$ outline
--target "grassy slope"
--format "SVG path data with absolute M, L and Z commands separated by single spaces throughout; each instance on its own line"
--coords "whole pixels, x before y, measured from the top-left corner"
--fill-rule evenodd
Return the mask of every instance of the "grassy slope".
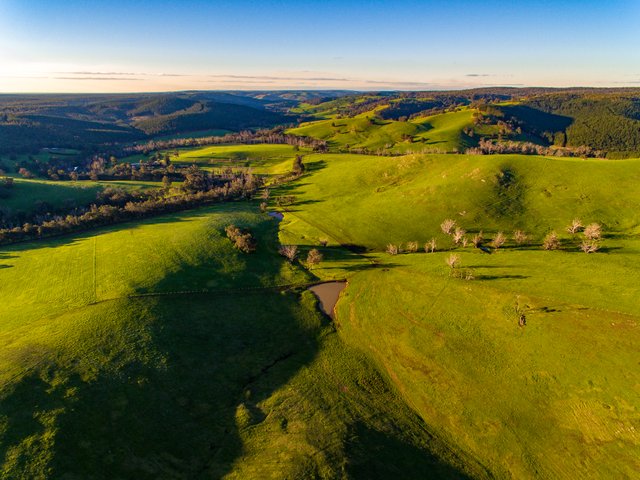
M 440 150 L 444 152 L 461 151 L 468 147 L 468 140 L 462 131 L 466 127 L 472 125 L 472 110 L 466 109 L 460 111 L 441 114 L 405 122 L 389 120 L 370 120 L 371 114 L 364 114 L 351 118 L 321 120 L 303 124 L 299 127 L 287 131 L 292 134 L 308 136 L 325 140 L 334 148 L 367 148 L 372 151 L 380 149 L 390 149 L 395 152 L 413 152 L 431 150 Z
M 350 276 L 349 287 L 337 307 L 341 338 L 373 357 L 401 391 L 404 398 L 438 434 L 482 463 L 496 476 L 522 478 L 630 478 L 638 468 L 640 410 L 636 346 L 640 336 L 637 300 L 640 296 L 640 282 L 637 199 L 635 185 L 640 178 L 640 161 L 614 162 L 551 159 L 515 156 L 441 156 L 388 158 L 347 155 L 322 155 L 297 187 L 286 192 L 298 195 L 298 202 L 284 218 L 282 241 L 312 245 L 323 237 L 332 240 L 325 251 L 329 260 L 314 272 L 325 278 Z M 472 270 L 477 280 L 469 282 L 449 278 L 444 260 L 446 253 L 387 256 L 383 254 L 358 255 L 341 249 L 338 244 L 355 244 L 381 250 L 387 242 L 425 241 L 435 235 L 443 248 L 452 244 L 438 233 L 441 220 L 450 216 L 470 231 L 524 228 L 538 241 L 551 227 L 560 231 L 575 216 L 605 224 L 605 251 L 589 257 L 575 250 L 575 244 L 565 235 L 566 251 L 546 252 L 537 247 L 514 248 L 512 244 L 498 254 L 486 255 L 472 249 L 460 250 L 463 266 Z M 516 179 L 508 189 L 499 187 L 496 175 L 508 169 Z M 527 327 L 519 328 L 516 302 L 527 317 Z
M 388 242 L 426 241 L 434 237 L 444 242 L 439 226 L 444 218 L 453 218 L 469 232 L 481 230 L 488 234 L 501 230 L 510 233 L 516 228 L 523 228 L 538 241 L 552 228 L 561 233 L 574 216 L 586 222 L 601 222 L 607 231 L 621 234 L 638 233 L 640 217 L 634 207 L 637 195 L 635 186 L 640 179 L 640 162 L 563 159 L 513 155 L 493 156 L 440 155 L 389 157 L 330 154 L 306 156 L 305 162 L 311 173 L 300 181 L 298 187 L 288 187 L 287 193 L 295 194 L 304 205 L 292 207 L 291 221 L 298 217 L 333 235 L 337 243 L 351 243 L 382 250 Z M 308 242 L 315 243 L 322 233 L 303 226 L 299 234 L 308 236 Z M 506 187 L 497 180 L 503 172 L 510 172 L 512 180 Z
M 173 163 L 187 165 L 196 164 L 204 168 L 237 167 L 250 167 L 257 173 L 283 174 L 291 170 L 292 162 L 296 155 L 307 153 L 304 149 L 299 151 L 290 145 L 266 144 L 259 144 L 255 145 L 219 145 L 179 150 L 179 156 L 172 159 Z
M 385 478 L 402 473 L 405 478 L 418 478 L 427 473 L 443 478 L 463 476 L 456 466 L 462 464 L 446 445 L 432 437 L 418 417 L 407 408 L 365 355 L 343 344 L 315 307 L 315 300 L 309 293 L 277 292 L 272 285 L 309 282 L 310 276 L 298 267 L 283 263 L 275 253 L 276 223 L 247 204 L 234 204 L 148 220 L 77 236 L 4 248 L 0 260 L 0 343 L 0 447 L 1 471 L 3 477 L 106 478 L 192 478 L 196 477 L 263 478 Z M 259 253 L 248 256 L 234 250 L 222 232 L 225 225 L 232 223 L 251 228 L 258 239 Z M 165 293 L 206 288 L 210 294 L 139 295 L 154 292 Z M 482 476 L 483 469 L 466 460 L 467 470 Z
M 55 209 L 59 208 L 63 209 L 86 205 L 96 200 L 97 193 L 105 187 L 109 185 L 127 189 L 142 189 L 159 186 L 160 183 L 136 181 L 102 181 L 98 182 L 88 181 L 79 181 L 75 182 L 65 181 L 55 181 L 36 179 L 32 180 L 20 179 L 14 179 L 14 184 L 9 197 L 0 200 L 0 207 L 8 208 L 12 212 L 18 212 L 31 213 L 36 211 L 40 202 L 45 202 Z

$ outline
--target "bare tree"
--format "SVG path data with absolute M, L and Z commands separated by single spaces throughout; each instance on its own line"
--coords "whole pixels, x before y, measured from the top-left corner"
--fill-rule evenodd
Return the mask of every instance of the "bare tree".
M 455 220 L 451 219 L 445 219 L 440 225 L 442 232 L 448 235 L 451 235 L 456 225 L 456 224 Z
M 410 253 L 414 253 L 417 252 L 418 248 L 418 242 L 416 241 L 410 241 L 412 242 L 407 242 L 406 249 L 406 251 Z
M 298 254 L 298 249 L 297 245 L 283 245 L 279 248 L 279 252 L 283 257 L 287 258 L 288 261 L 292 263 L 296 258 Z
M 601 226 L 597 223 L 592 223 L 588 225 L 587 225 L 584 230 L 584 236 L 589 240 L 598 240 L 600 239 L 602 234 L 601 230 Z
M 579 232 L 583 227 L 583 225 L 580 219 L 576 218 L 574 218 L 570 225 L 566 228 L 567 232 L 573 235 Z
M 459 227 L 456 227 L 454 232 L 453 233 L 453 240 L 456 245 L 459 245 L 463 240 L 465 236 L 466 232 L 465 230 Z
M 425 243 L 424 248 L 425 252 L 428 253 L 433 253 L 436 249 L 437 246 L 435 238 L 432 238 L 429 242 Z
M 482 245 L 484 241 L 483 232 L 481 231 L 477 233 L 472 237 L 472 242 L 474 246 L 474 247 L 478 248 Z
M 445 260 L 446 264 L 450 267 L 452 271 L 459 266 L 460 262 L 460 255 L 456 254 L 450 254 Z
M 320 263 L 323 259 L 323 255 L 319 250 L 314 248 L 309 251 L 307 257 L 306 262 L 310 270 L 313 266 L 314 266 Z
M 396 255 L 399 253 L 400 249 L 398 246 L 399 245 L 392 244 L 388 244 L 386 248 L 386 252 L 391 255 Z
M 543 248 L 546 250 L 557 250 L 560 246 L 560 242 L 558 237 L 555 231 L 553 231 L 548 234 L 547 234 L 543 240 Z
M 513 234 L 513 238 L 516 244 L 521 245 L 526 243 L 528 239 L 528 238 L 527 234 L 523 231 L 518 229 L 519 230 L 515 230 Z
M 587 240 L 587 239 L 582 241 L 580 245 L 580 249 L 584 252 L 588 254 L 590 253 L 594 253 L 598 251 L 600 247 L 599 242 L 596 240 Z
M 506 242 L 506 236 L 500 230 L 493 239 L 492 242 L 493 247 L 497 250 Z

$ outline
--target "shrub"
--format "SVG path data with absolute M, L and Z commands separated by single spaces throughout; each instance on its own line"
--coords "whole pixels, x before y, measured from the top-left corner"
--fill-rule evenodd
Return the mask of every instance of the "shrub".
M 559 249 L 560 245 L 560 242 L 558 237 L 555 231 L 553 231 L 548 234 L 547 234 L 543 240 L 543 248 L 546 250 L 555 250 Z
M 454 229 L 456 224 L 455 220 L 451 219 L 445 219 L 440 226 L 443 233 L 448 234 L 446 235 L 451 235 Z

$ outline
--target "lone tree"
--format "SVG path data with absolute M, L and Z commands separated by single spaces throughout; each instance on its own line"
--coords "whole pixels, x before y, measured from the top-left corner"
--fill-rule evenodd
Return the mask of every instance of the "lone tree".
M 297 245 L 282 245 L 279 249 L 279 253 L 284 257 L 291 263 L 295 260 L 298 254 L 298 249 Z
M 451 235 L 456 225 L 456 224 L 455 220 L 451 219 L 445 219 L 440 226 L 443 233 L 448 234 L 446 235 Z
M 601 227 L 598 223 L 592 223 L 588 225 L 587 225 L 584 230 L 584 236 L 589 240 L 598 240 L 600 239 L 602 234 Z
M 502 246 L 503 246 L 506 241 L 506 236 L 500 230 L 493 239 L 492 242 L 493 247 L 497 250 Z
M 317 249 L 313 248 L 315 249 L 312 249 L 308 252 L 306 262 L 310 270 L 313 266 L 317 265 L 323 260 L 323 256 L 321 252 Z
M 580 231 L 583 227 L 583 225 L 580 219 L 576 218 L 574 218 L 570 225 L 567 228 L 567 232 L 573 235 L 574 235 Z
M 559 249 L 560 245 L 560 242 L 558 237 L 555 231 L 553 231 L 548 234 L 547 234 L 543 240 L 543 248 L 546 250 L 555 250 Z
M 451 270 L 450 271 L 453 275 L 453 271 L 459 266 L 460 262 L 460 256 L 457 254 L 450 254 L 445 260 L 446 264 L 449 266 Z
M 162 178 L 162 183 L 163 187 L 165 190 L 169 190 L 172 184 L 172 182 L 169 176 L 165 175 Z
M 302 155 L 296 155 L 295 160 L 294 158 L 293 168 L 292 170 L 295 175 L 300 175 L 305 172 L 305 168 L 303 163 L 303 159 Z

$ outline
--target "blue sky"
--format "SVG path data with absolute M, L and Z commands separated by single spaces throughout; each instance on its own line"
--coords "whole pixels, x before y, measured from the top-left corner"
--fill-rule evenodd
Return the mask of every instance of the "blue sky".
M 332 1 L 164 1 L 0 0 L 0 91 L 107 92 L 200 89 L 273 89 L 296 88 L 402 89 L 442 89 L 492 85 L 605 86 L 640 86 L 640 2 L 635 0 L 502 1 L 498 0 L 407 1 Z

